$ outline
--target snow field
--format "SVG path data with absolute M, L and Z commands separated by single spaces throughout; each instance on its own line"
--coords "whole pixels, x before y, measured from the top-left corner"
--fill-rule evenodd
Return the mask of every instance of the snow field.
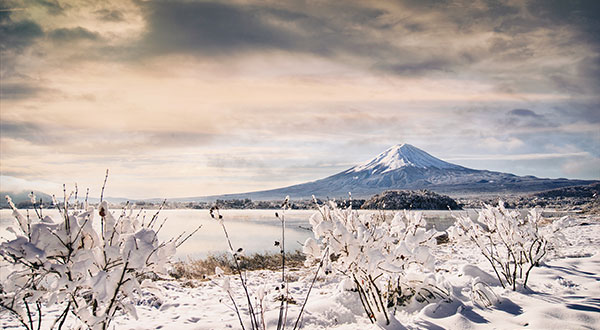
M 426 306 L 416 313 L 396 312 L 396 318 L 401 323 L 391 324 L 387 329 L 600 329 L 600 238 L 600 223 L 598 218 L 579 219 L 576 225 L 563 229 L 568 245 L 553 253 L 548 260 L 532 271 L 528 290 L 520 288 L 516 291 L 501 288 L 488 263 L 473 245 L 450 243 L 437 246 L 432 253 L 438 258 L 435 267 L 453 287 L 452 303 L 438 302 Z M 163 293 L 159 304 L 141 304 L 138 308 L 139 321 L 125 315 L 116 319 L 117 329 L 239 329 L 240 325 L 223 290 L 213 281 L 192 281 L 186 282 L 166 281 L 160 283 Z M 341 290 L 341 277 L 334 275 L 320 275 L 309 298 L 301 324 L 303 329 L 381 329 L 383 324 L 371 324 L 358 300 L 358 293 Z M 299 304 L 289 304 L 288 327 L 294 322 L 315 270 L 307 268 L 289 272 L 290 281 L 289 288 L 291 295 Z M 472 281 L 477 278 L 486 283 L 497 297 L 494 305 L 487 307 L 480 306 L 472 301 Z M 279 284 L 280 273 L 269 271 L 255 271 L 248 274 L 250 290 L 254 293 L 262 286 Z M 279 303 L 274 299 L 279 293 L 271 289 L 264 299 L 268 329 L 276 327 Z M 232 275 L 228 275 L 238 302 L 244 302 L 238 280 Z
M 527 289 L 518 284 L 516 291 L 501 287 L 491 267 L 475 244 L 467 242 L 432 245 L 430 239 L 416 240 L 404 248 L 414 252 L 423 248 L 420 244 L 426 244 L 428 253 L 435 258 L 419 258 L 419 253 L 411 253 L 417 259 L 422 259 L 423 268 L 435 273 L 437 281 L 449 289 L 449 299 L 435 300 L 428 304 L 399 306 L 387 325 L 378 312 L 376 324 L 368 318 L 357 292 L 332 265 L 323 268 L 334 272 L 320 273 L 315 283 L 299 325 L 305 329 L 515 329 L 600 329 L 600 216 L 588 216 L 577 219 L 561 230 L 565 240 L 559 245 L 554 245 L 539 267 L 534 267 Z M 145 286 L 140 297 L 134 303 L 137 316 L 118 313 L 110 325 L 113 329 L 240 329 L 240 324 L 231 301 L 223 287 L 227 283 L 245 322 L 245 327 L 250 328 L 244 295 L 237 275 L 212 276 L 206 281 L 191 280 L 187 281 L 165 280 L 155 281 L 153 286 Z M 279 296 L 280 272 L 262 270 L 245 273 L 255 309 L 264 315 L 265 328 L 272 329 L 277 327 L 280 302 L 275 298 Z M 309 289 L 317 266 L 286 271 L 290 302 L 286 317 L 286 328 L 292 328 Z M 52 321 L 58 318 L 65 306 L 59 303 L 44 309 L 44 321 L 41 328 L 50 328 Z M 0 314 L 0 326 L 7 329 L 18 328 L 20 324 L 4 309 Z M 339 241 L 341 237 L 349 243 L 366 236 L 354 237 L 336 224 L 331 232 Z M 65 321 L 65 329 L 77 328 L 80 324 L 71 314 Z M 426 281 L 426 274 L 416 272 L 405 275 L 409 280 Z M 389 229 L 402 233 L 407 227 L 392 221 Z M 326 221 L 313 224 L 322 233 L 329 232 Z M 128 248 L 134 252 L 150 250 L 136 245 Z M 358 255 L 351 250 L 345 258 L 351 260 Z M 315 257 L 324 249 L 313 245 Z M 348 229 L 360 224 L 350 219 Z M 141 236 L 138 242 L 155 241 Z M 380 243 L 387 249 L 389 243 L 384 238 Z M 379 235 L 383 229 L 377 227 L 373 233 Z M 420 223 L 422 218 L 413 218 L 413 223 Z M 368 270 L 372 260 L 363 264 Z M 419 235 L 429 237 L 423 229 Z M 79 220 L 83 228 L 88 222 Z M 126 253 L 126 260 L 130 260 L 131 253 Z M 403 249 L 393 252 L 402 254 Z M 8 276 L 3 270 L 2 277 Z

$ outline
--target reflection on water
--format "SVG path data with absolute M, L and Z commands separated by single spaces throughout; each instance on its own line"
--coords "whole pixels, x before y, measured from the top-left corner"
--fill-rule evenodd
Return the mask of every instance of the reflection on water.
M 185 242 L 178 251 L 178 257 L 201 257 L 211 253 L 219 253 L 229 250 L 222 228 L 218 222 L 210 217 L 208 210 L 168 210 L 161 213 L 163 217 L 168 217 L 167 223 L 159 236 L 164 239 L 176 236 L 183 230 L 189 233 L 202 223 L 202 228 L 189 240 Z M 280 250 L 274 246 L 274 241 L 281 241 L 281 222 L 275 216 L 275 210 L 223 210 L 221 212 L 234 249 L 243 248 L 247 253 L 262 252 L 269 252 L 276 253 Z M 307 230 L 299 228 L 299 226 L 307 227 L 309 217 L 314 211 L 288 211 L 286 215 L 286 250 L 293 251 L 301 248 L 300 242 L 304 242 L 312 233 Z

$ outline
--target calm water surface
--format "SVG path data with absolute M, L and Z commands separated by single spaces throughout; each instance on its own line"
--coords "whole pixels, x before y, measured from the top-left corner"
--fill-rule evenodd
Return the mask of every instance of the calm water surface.
M 159 223 L 166 218 L 166 222 L 158 236 L 164 240 L 177 236 L 182 232 L 191 233 L 197 226 L 202 225 L 201 229 L 178 249 L 177 258 L 181 259 L 205 257 L 209 254 L 216 254 L 226 252 L 228 248 L 221 226 L 215 220 L 210 217 L 208 210 L 198 210 L 179 209 L 175 210 L 162 210 L 159 215 Z M 234 248 L 243 248 L 247 253 L 262 252 L 278 253 L 278 249 L 274 245 L 274 241 L 281 241 L 281 222 L 275 216 L 275 212 L 282 212 L 275 210 L 221 210 L 222 214 Z M 308 219 L 316 211 L 312 210 L 289 210 L 285 212 L 286 222 L 286 250 L 292 251 L 301 249 L 301 243 L 312 234 Z M 439 230 L 445 230 L 454 223 L 450 211 L 422 211 L 428 223 L 428 227 L 434 226 Z M 11 210 L 0 210 L 0 240 L 12 239 L 14 235 L 6 230 L 8 226 L 17 227 Z M 44 210 L 44 215 L 50 215 L 55 221 L 59 218 L 57 210 Z M 475 217 L 477 213 L 473 210 L 454 211 L 454 213 L 467 212 L 470 216 Z M 146 220 L 151 218 L 156 210 L 146 210 Z M 367 214 L 376 211 L 358 211 Z M 33 210 L 29 210 L 31 215 L 34 216 Z

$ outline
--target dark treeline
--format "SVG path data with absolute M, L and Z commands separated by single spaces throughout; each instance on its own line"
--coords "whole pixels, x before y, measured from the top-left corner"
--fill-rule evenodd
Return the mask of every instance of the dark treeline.
M 353 209 L 442 209 L 479 208 L 484 204 L 496 205 L 501 199 L 507 208 L 524 208 L 539 207 L 554 208 L 560 210 L 579 210 L 585 212 L 600 212 L 600 184 L 593 184 L 588 186 L 581 186 L 562 188 L 526 195 L 488 195 L 450 198 L 449 196 L 434 193 L 426 190 L 416 191 L 386 191 L 367 199 L 332 199 L 341 208 L 346 208 L 351 205 Z M 194 201 L 187 202 L 165 201 L 164 209 L 208 209 L 214 206 L 224 209 L 281 209 L 283 200 L 267 201 L 255 201 L 247 198 L 245 199 L 219 199 L 213 202 Z M 291 209 L 315 209 L 315 201 L 311 199 L 291 200 L 289 204 Z M 137 209 L 158 209 L 164 201 L 132 201 L 129 205 Z M 14 200 L 18 209 L 32 209 L 33 205 L 30 200 Z M 56 208 L 49 198 L 40 199 L 36 205 L 39 209 L 41 201 L 43 209 Z M 117 208 L 125 206 L 124 203 L 110 203 L 110 207 Z M 79 200 L 77 206 L 72 201 L 68 207 L 82 207 L 83 201 Z M 317 199 L 318 204 L 326 203 L 329 199 Z M 5 200 L 4 203 L 0 203 L 0 208 L 9 208 Z M 96 206 L 95 202 L 89 205 Z

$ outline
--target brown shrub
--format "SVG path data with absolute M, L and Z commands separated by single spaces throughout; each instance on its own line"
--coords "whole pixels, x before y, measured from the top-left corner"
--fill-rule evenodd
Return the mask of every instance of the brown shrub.
M 235 267 L 233 257 L 227 254 L 219 254 L 217 255 L 210 255 L 204 259 L 181 261 L 175 263 L 170 275 L 177 279 L 204 279 L 210 275 L 214 275 L 215 267 L 220 267 L 227 274 L 232 274 Z M 247 256 L 240 256 L 238 260 L 243 270 L 262 270 L 266 269 L 275 271 L 281 269 L 281 255 L 277 253 L 257 253 Z M 305 256 L 299 251 L 286 253 L 286 269 L 303 267 Z

